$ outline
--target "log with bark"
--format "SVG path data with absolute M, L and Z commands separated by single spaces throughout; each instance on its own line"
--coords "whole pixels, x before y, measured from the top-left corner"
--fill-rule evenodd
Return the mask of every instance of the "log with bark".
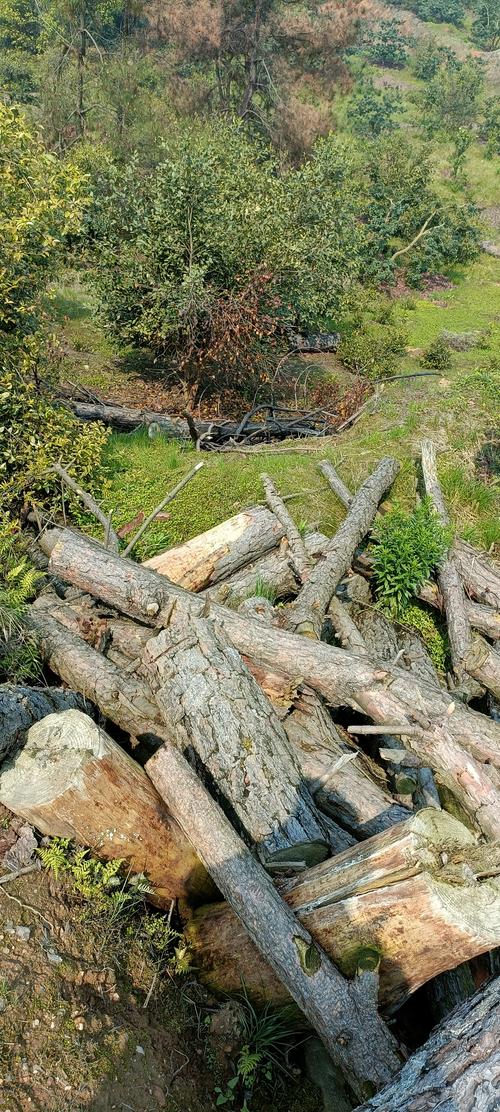
M 37 721 L 54 712 L 69 709 L 87 710 L 89 714 L 93 708 L 86 706 L 85 700 L 81 695 L 74 692 L 56 688 L 37 688 L 21 685 L 5 684 L 0 686 L 0 758 L 3 759 L 14 748 L 18 745 L 25 732 Z
M 485 716 L 471 711 L 442 690 L 426 688 L 407 672 L 390 665 L 381 667 L 360 656 L 244 618 L 214 603 L 210 612 L 228 639 L 241 655 L 251 658 L 253 662 L 282 672 L 297 683 L 305 682 L 333 705 L 349 705 L 378 723 L 399 722 L 420 727 L 421 733 L 408 738 L 408 747 L 422 754 L 439 779 L 440 789 L 448 794 L 450 805 L 458 807 L 476 829 L 493 838 L 500 835 L 500 775 L 494 766 L 500 763 L 500 727 Z M 141 567 L 105 551 L 101 546 L 67 530 L 53 530 L 43 536 L 45 547 L 51 551 L 50 568 L 59 576 L 143 623 L 160 628 L 167 622 L 175 600 L 187 616 L 203 615 L 204 601 L 171 584 L 151 570 Z
M 433 1112 L 438 1108 L 445 1112 L 497 1112 L 500 1081 L 500 977 L 487 984 L 471 998 L 450 1014 L 440 1026 L 433 1031 L 425 1044 L 411 1056 L 395 1080 L 386 1088 L 356 1110 L 356 1112 Z
M 380 500 L 392 484 L 399 470 L 399 463 L 389 457 L 381 461 L 373 473 L 364 483 L 352 501 L 345 519 L 335 535 L 329 542 L 323 561 L 316 565 L 295 601 L 289 608 L 287 620 L 288 628 L 296 632 L 319 638 L 327 608 L 339 582 L 350 566 L 356 548 L 363 539 L 373 522 Z
M 188 841 L 160 798 L 143 769 L 87 715 L 78 710 L 71 709 L 49 714 L 29 729 L 24 743 L 0 769 L 0 801 L 12 811 L 34 825 L 42 834 L 68 837 L 92 849 L 98 857 L 123 860 L 128 874 L 145 874 L 151 889 L 148 898 L 160 907 L 169 907 L 173 898 L 190 903 L 213 896 L 215 888 Z
M 346 975 L 353 975 L 366 958 L 379 962 L 380 1004 L 387 1012 L 395 1011 L 412 992 L 436 975 L 497 945 L 500 938 L 500 881 L 498 877 L 499 846 L 478 846 L 467 828 L 444 812 L 427 809 L 292 879 L 278 883 L 280 892 L 315 940 Z M 247 993 L 258 1003 L 286 1004 L 285 988 L 251 944 L 226 903 L 199 908 L 187 928 L 201 979 L 213 992 L 234 994 L 244 982 Z
M 378 1014 L 375 992 L 376 976 L 369 972 L 348 983 L 280 895 L 265 872 L 239 838 L 230 823 L 202 785 L 180 752 L 172 746 L 166 744 L 147 763 L 146 769 L 158 791 L 174 814 L 216 883 L 230 903 L 244 936 L 258 955 L 262 954 L 322 1040 L 335 1065 L 344 1072 L 355 1095 L 362 1098 L 371 1089 L 377 1089 L 396 1073 L 402 1061 L 397 1042 Z
M 256 590 L 264 591 L 276 601 L 294 597 L 298 592 L 300 584 L 294 571 L 287 540 L 283 538 L 278 548 L 256 561 L 243 567 L 239 571 L 218 583 L 215 587 L 207 589 L 206 594 L 211 600 L 236 609 L 240 602 L 256 593 Z M 324 534 L 315 531 L 305 535 L 304 541 L 305 547 L 311 563 L 316 562 L 326 551 L 328 539 Z M 500 637 L 500 626 L 498 636 Z

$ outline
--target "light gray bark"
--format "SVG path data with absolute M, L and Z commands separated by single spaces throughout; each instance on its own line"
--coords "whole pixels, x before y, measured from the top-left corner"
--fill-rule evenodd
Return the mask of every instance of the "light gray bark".
M 240 840 L 216 803 L 208 794 L 180 752 L 167 744 L 145 766 L 159 793 L 164 799 L 253 941 L 290 993 L 324 1043 L 334 1062 L 348 1076 L 351 1089 L 359 1096 L 371 1085 L 378 1089 L 396 1073 L 401 1063 L 396 1041 L 378 1015 L 370 973 L 350 985 L 315 943 L 283 900 L 262 868 Z
M 283 528 L 288 541 L 290 558 L 295 569 L 302 583 L 307 580 L 311 567 L 311 562 L 307 553 L 303 539 L 297 527 L 269 475 L 262 473 L 261 477 L 264 487 L 268 506 L 280 522 Z

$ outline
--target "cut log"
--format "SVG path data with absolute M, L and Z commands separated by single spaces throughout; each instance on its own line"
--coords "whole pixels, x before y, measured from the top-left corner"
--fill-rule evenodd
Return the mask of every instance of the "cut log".
M 151 671 L 151 686 L 163 719 L 173 743 L 186 753 L 193 753 L 203 776 L 209 775 L 211 784 L 239 822 L 242 831 L 256 846 L 262 860 L 307 857 L 312 842 L 317 860 L 327 855 L 330 841 L 328 823 L 317 810 L 305 784 L 282 725 L 270 704 L 234 649 L 226 644 L 207 619 L 196 617 L 188 619 L 174 607 L 168 627 L 146 644 L 144 659 Z M 335 827 L 332 832 L 333 847 L 336 852 L 350 842 L 349 837 Z
M 300 580 L 303 584 L 308 578 L 311 566 L 311 562 L 307 553 L 303 539 L 297 527 L 269 475 L 262 473 L 261 477 L 264 487 L 267 503 L 270 510 L 276 517 L 281 524 L 288 541 L 290 558 Z
M 315 567 L 294 603 L 289 607 L 287 624 L 289 629 L 308 636 L 319 638 L 327 608 L 339 581 L 349 568 L 356 548 L 370 528 L 382 497 L 392 484 L 399 470 L 400 464 L 389 456 L 381 462 L 373 473 L 364 483 L 354 498 L 345 519 L 334 537 L 330 540 L 324 560 Z
M 500 698 L 500 655 L 487 642 L 473 643 L 470 625 L 465 606 L 465 594 L 460 575 L 454 547 L 443 560 L 438 572 L 438 584 L 444 602 L 453 667 L 459 681 L 466 672 L 495 695 Z M 435 447 L 431 441 L 427 440 L 422 443 L 421 454 L 423 478 L 426 491 L 443 525 L 449 524 L 449 518 L 442 494 L 437 474 Z
M 274 600 L 289 599 L 297 594 L 300 586 L 292 565 L 287 541 L 283 538 L 279 547 L 260 559 L 249 564 L 233 575 L 206 591 L 206 595 L 212 600 L 235 609 L 245 598 L 252 596 L 258 590 L 265 590 Z M 304 542 L 308 557 L 313 563 L 323 555 L 328 544 L 328 538 L 320 533 L 314 532 L 306 535 Z M 498 634 L 500 638 L 500 624 Z
M 274 515 L 264 507 L 254 507 L 197 536 L 184 544 L 168 550 L 146 561 L 144 566 L 150 567 L 179 585 L 196 592 L 227 578 L 244 566 L 264 555 L 276 546 L 284 534 L 283 526 Z
M 189 902 L 214 890 L 190 843 L 170 815 L 143 769 L 89 717 L 77 709 L 47 715 L 28 730 L 25 743 L 11 759 L 3 764 L 0 775 L 0 801 L 12 811 L 34 825 L 43 834 L 67 837 L 92 848 L 92 852 L 105 859 L 123 859 L 129 874 L 146 874 L 151 887 L 150 900 L 160 906 L 168 907 L 173 899 L 180 898 Z
M 478 601 L 500 611 L 500 565 L 486 553 L 474 547 L 460 538 L 456 538 L 453 547 L 453 554 L 462 580 L 468 593 Z
M 370 1087 L 380 1088 L 384 1078 L 393 1076 L 401 1064 L 397 1044 L 378 1014 L 371 987 L 373 974 L 368 974 L 351 984 L 347 983 L 282 899 L 265 872 L 246 848 L 216 803 L 208 794 L 180 752 L 171 746 L 163 746 L 147 764 L 146 770 L 169 808 L 173 808 L 177 819 L 218 886 L 230 903 L 245 938 L 258 955 L 263 955 L 323 1041 L 335 1064 L 347 1075 L 352 1090 L 358 1096 Z
M 443 1112 L 497 1112 L 500 1079 L 500 978 L 488 984 L 448 1016 L 441 1026 L 434 1030 L 425 1044 L 412 1055 L 392 1084 L 359 1108 L 355 1112 L 432 1112 L 440 1107 Z
M 80 401 L 65 397 L 60 399 L 60 403 L 70 409 L 80 420 L 98 421 L 124 432 L 130 432 L 142 427 L 147 427 L 153 424 L 158 426 L 164 435 L 170 438 L 186 440 L 190 439 L 189 427 L 187 421 L 182 418 L 170 418 L 167 414 L 127 407 L 109 402 L 92 403 Z M 199 434 L 207 433 L 214 428 L 214 422 L 198 421 L 197 428 Z M 233 423 L 232 427 L 235 431 L 237 426 Z
M 292 879 L 280 882 L 278 888 L 302 924 L 346 975 L 353 975 L 366 952 L 380 959 L 380 1004 L 387 1012 L 395 1011 L 410 994 L 439 973 L 494 947 L 500 938 L 500 881 L 495 875 L 500 857 L 499 846 L 476 846 L 474 837 L 456 820 L 444 812 L 428 809 Z M 284 987 L 250 944 L 227 903 L 198 909 L 187 930 L 202 980 L 213 992 L 237 993 L 242 983 L 253 1000 L 281 1005 L 287 1002 Z
M 489 837 L 500 837 L 500 777 L 494 765 L 500 762 L 500 726 L 484 715 L 478 714 L 452 699 L 445 691 L 425 688 L 411 674 L 391 665 L 377 666 L 366 658 L 247 619 L 213 603 L 211 613 L 237 651 L 257 664 L 285 674 L 295 683 L 305 682 L 333 705 L 349 705 L 377 723 L 398 722 L 422 726 L 422 732 L 416 740 L 409 738 L 408 747 L 424 756 L 439 780 L 439 789 L 448 795 L 447 807 L 456 806 L 472 825 Z M 144 623 L 160 629 L 168 620 L 173 602 L 177 599 L 185 614 L 196 616 L 204 613 L 204 600 L 188 594 L 151 570 L 139 566 L 107 552 L 94 542 L 68 530 L 54 530 L 44 534 L 43 543 L 51 553 L 50 569 L 67 581 Z
M 0 759 L 4 758 L 20 741 L 25 732 L 37 721 L 54 712 L 70 709 L 86 710 L 85 701 L 80 694 L 55 688 L 36 688 L 20 685 L 5 684 L 0 686 Z

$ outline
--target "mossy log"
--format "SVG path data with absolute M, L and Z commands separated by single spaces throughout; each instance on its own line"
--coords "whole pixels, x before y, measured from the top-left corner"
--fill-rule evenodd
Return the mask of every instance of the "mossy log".
M 500 882 L 498 876 L 499 846 L 477 846 L 474 838 L 462 824 L 443 812 L 427 808 L 398 825 L 313 868 L 296 878 L 279 883 L 280 891 L 301 922 L 345 975 L 353 975 L 365 961 L 379 962 L 380 1004 L 387 1012 L 395 1011 L 412 992 L 438 974 L 500 944 Z M 238 993 L 243 982 L 248 993 L 257 1003 L 285 1004 L 286 995 L 280 982 L 253 947 L 226 903 L 200 908 L 187 929 L 202 980 L 213 992 Z
M 123 859 L 127 873 L 145 874 L 151 887 L 150 900 L 159 906 L 168 908 L 173 898 L 191 903 L 216 891 L 189 842 L 169 812 L 143 769 L 87 715 L 73 709 L 48 715 L 28 729 L 25 742 L 0 770 L 0 801 L 13 812 L 30 822 L 43 834 L 67 837 L 92 848 L 92 852 L 105 859 Z

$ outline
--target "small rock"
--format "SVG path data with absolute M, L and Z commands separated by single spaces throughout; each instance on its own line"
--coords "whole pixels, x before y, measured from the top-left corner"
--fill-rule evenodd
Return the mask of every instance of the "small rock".
M 62 963 L 62 957 L 53 950 L 51 949 L 47 951 L 47 959 L 53 964 L 57 965 Z
M 29 927 L 20 925 L 22 926 L 16 926 L 15 933 L 18 939 L 25 942 L 29 941 L 31 935 L 31 931 Z
M 137 1045 L 135 1049 L 136 1054 L 142 1055 L 144 1056 L 145 1055 L 145 1051 L 143 1047 L 139 1045 Z

